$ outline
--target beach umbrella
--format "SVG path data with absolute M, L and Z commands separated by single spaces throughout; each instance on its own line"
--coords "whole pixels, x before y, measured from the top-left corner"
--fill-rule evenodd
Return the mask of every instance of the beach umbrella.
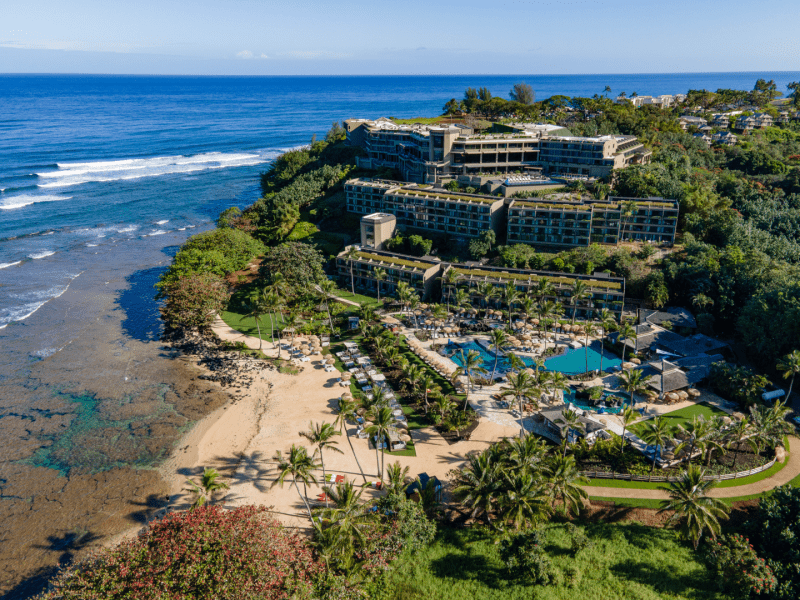
M 691 388 L 687 390 L 688 394 L 693 397 L 697 397 L 701 396 L 701 392 L 697 389 L 693 388 Z
M 334 358 L 333 357 L 329 357 L 324 361 L 328 364 L 333 364 L 336 362 Z
M 429 308 L 429 305 L 425 303 L 421 304 L 420 303 L 420 308 L 424 310 Z
M 353 395 L 349 392 L 345 392 L 341 395 L 341 399 L 346 400 L 352 399 Z
M 630 362 L 637 365 L 641 365 L 641 360 L 635 357 L 630 358 Z
M 347 380 L 348 380 L 352 377 L 352 373 L 348 371 L 344 371 L 341 375 L 342 379 Z
M 537 326 L 540 324 L 540 320 L 538 318 L 534 318 L 532 321 L 533 324 Z
M 356 412 L 359 416 L 363 416 L 367 410 L 362 407 L 356 410 Z
M 530 341 L 532 338 L 533 337 L 529 334 L 526 333 L 522 335 L 521 338 L 526 341 Z
M 303 348 L 301 353 L 307 356 L 311 354 L 310 350 L 307 348 Z
M 535 374 L 535 370 L 532 368 L 527 368 L 523 370 L 529 375 L 534 376 Z
M 407 434 L 401 434 L 398 436 L 401 441 L 405 442 L 409 442 L 411 441 L 411 437 Z

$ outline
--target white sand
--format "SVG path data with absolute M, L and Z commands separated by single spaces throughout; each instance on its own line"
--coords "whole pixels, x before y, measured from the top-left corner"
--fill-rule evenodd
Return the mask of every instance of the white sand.
M 338 373 L 325 372 L 318 354 L 296 375 L 267 371 L 250 386 L 244 398 L 214 412 L 198 422 L 184 438 L 160 471 L 170 483 L 173 507 L 185 508 L 192 497 L 186 493 L 185 480 L 190 474 L 196 478 L 205 467 L 217 468 L 231 488 L 221 501 L 224 506 L 259 504 L 270 506 L 285 525 L 304 528 L 309 526 L 304 504 L 289 479 L 283 487 L 272 485 L 276 478 L 273 457 L 277 451 L 287 452 L 292 444 L 306 445 L 312 453 L 309 443 L 299 432 L 309 429 L 309 422 L 334 422 L 338 397 L 346 390 L 338 385 Z M 408 466 L 412 477 L 424 472 L 446 481 L 448 471 L 461 465 L 468 453 L 484 449 L 504 436 L 514 436 L 519 429 L 482 421 L 469 440 L 450 445 L 431 427 L 412 431 L 417 457 L 385 455 L 385 465 L 398 461 L 403 466 Z M 326 450 L 325 464 L 327 472 L 339 474 L 361 485 L 363 479 L 344 434 L 337 442 L 342 454 Z M 367 440 L 355 438 L 355 426 L 350 426 L 353 445 L 368 481 L 377 479 L 376 453 L 368 447 Z M 214 330 L 222 339 L 245 342 L 251 347 L 258 347 L 258 339 L 245 336 L 219 323 Z M 322 490 L 318 484 L 308 488 L 308 497 L 313 500 Z M 262 346 L 267 355 L 276 355 L 268 341 Z M 315 474 L 322 480 L 321 471 Z

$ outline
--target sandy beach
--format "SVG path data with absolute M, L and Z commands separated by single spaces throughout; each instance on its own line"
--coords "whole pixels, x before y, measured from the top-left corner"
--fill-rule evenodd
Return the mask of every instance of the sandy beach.
M 310 423 L 333 422 L 338 399 L 343 390 L 338 384 L 338 372 L 325 372 L 321 355 L 316 355 L 296 374 L 282 374 L 274 370 L 263 371 L 243 393 L 241 398 L 213 412 L 197 423 L 184 437 L 160 470 L 169 485 L 172 508 L 185 508 L 193 498 L 187 491 L 186 478 L 198 476 L 204 468 L 217 468 L 231 488 L 218 502 L 230 507 L 251 504 L 270 505 L 277 516 L 286 526 L 306 528 L 308 521 L 301 498 L 289 481 L 282 487 L 273 485 L 277 475 L 273 458 L 277 451 L 287 452 L 292 444 L 311 446 L 301 433 L 309 428 Z M 411 432 L 417 456 L 384 456 L 385 465 L 396 462 L 408 467 L 412 478 L 423 471 L 446 481 L 448 471 L 458 467 L 469 453 L 482 450 L 504 436 L 514 436 L 519 430 L 483 420 L 469 440 L 450 445 L 432 426 Z M 327 473 L 335 473 L 359 484 L 379 479 L 375 450 L 369 448 L 366 440 L 355 437 L 355 426 L 350 426 L 351 440 L 364 474 L 363 478 L 345 435 L 337 439 L 341 453 L 326 449 L 325 464 Z M 222 340 L 243 341 L 253 348 L 258 347 L 258 339 L 245 336 L 218 321 L 213 330 Z M 322 491 L 321 484 L 308 488 L 308 497 L 313 500 Z M 278 354 L 266 341 L 261 349 L 270 357 Z M 321 470 L 315 474 L 322 481 Z

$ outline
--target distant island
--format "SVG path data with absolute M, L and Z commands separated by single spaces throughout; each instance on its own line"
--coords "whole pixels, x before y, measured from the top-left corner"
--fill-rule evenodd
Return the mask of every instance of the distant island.
M 556 96 L 537 102 L 532 87 L 517 83 L 505 100 L 480 87 L 444 102 L 442 115 L 415 119 L 345 119 L 305 147 L 284 153 L 261 176 L 262 197 L 248 208 L 224 210 L 214 228 L 188 239 L 156 286 L 169 338 L 213 380 L 244 395 L 191 432 L 183 449 L 197 455 L 175 463 L 203 469 L 203 477 L 177 482 L 167 511 L 137 536 L 62 571 L 44 597 L 299 598 L 488 598 L 492 597 L 797 598 L 800 594 L 795 537 L 800 535 L 800 446 L 792 407 L 800 356 L 800 83 L 789 84 L 792 96 L 781 100 L 773 81 L 758 80 L 752 90 L 689 90 L 684 94 L 652 97 L 606 89 L 591 98 Z

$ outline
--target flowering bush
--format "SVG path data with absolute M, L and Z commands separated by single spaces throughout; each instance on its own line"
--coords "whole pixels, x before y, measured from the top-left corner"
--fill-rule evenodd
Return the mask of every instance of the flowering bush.
M 737 534 L 720 536 L 717 540 L 711 540 L 705 545 L 704 552 L 705 558 L 711 568 L 715 573 L 719 584 L 722 589 L 731 592 L 735 592 L 737 598 L 747 598 L 753 595 L 767 594 L 775 589 L 777 582 L 772 570 L 763 559 L 758 556 L 747 538 Z
M 181 277 L 162 289 L 167 295 L 167 301 L 162 312 L 163 316 L 172 326 L 202 329 L 210 326 L 216 316 L 225 306 L 229 297 L 227 285 L 221 276 L 209 273 L 192 273 Z
M 515 534 L 501 541 L 499 552 L 500 557 L 512 578 L 526 579 L 537 585 L 547 585 L 554 582 L 558 578 L 558 573 L 543 548 L 540 532 L 535 529 L 529 532 Z
M 195 510 L 170 514 L 150 527 L 145 534 L 111 549 L 98 552 L 91 559 L 64 570 L 52 583 L 53 588 L 43 598 L 48 600 L 127 598 L 138 600 L 174 600 L 255 598 L 270 600 L 308 597 L 314 579 L 323 570 L 306 541 L 295 534 L 286 532 L 277 521 L 268 516 L 266 507 L 244 506 L 231 511 L 215 506 L 205 506 Z

